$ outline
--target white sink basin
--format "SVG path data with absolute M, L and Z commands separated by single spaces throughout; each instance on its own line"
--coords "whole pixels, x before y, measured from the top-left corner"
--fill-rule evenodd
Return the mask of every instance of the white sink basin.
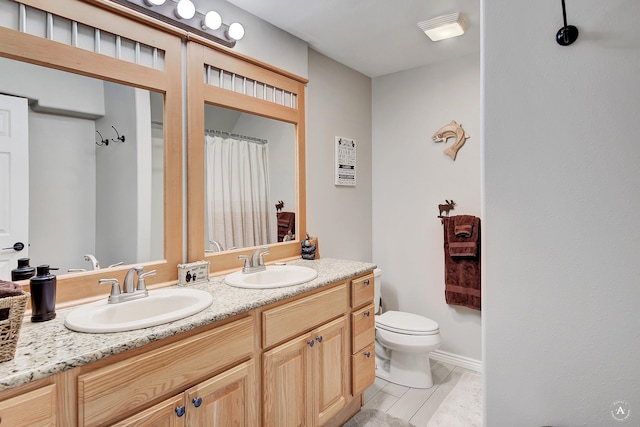
M 150 291 L 148 297 L 114 304 L 109 304 L 106 299 L 74 308 L 65 318 L 65 327 L 78 332 L 101 333 L 129 331 L 162 324 L 188 317 L 203 310 L 211 305 L 213 298 L 211 294 L 202 290 L 186 288 L 170 288 Z
M 316 270 L 307 267 L 292 265 L 269 265 L 265 270 L 247 274 L 240 271 L 235 272 L 226 276 L 224 280 L 228 285 L 242 288 L 263 289 L 276 288 L 296 285 L 308 282 L 315 279 L 318 276 Z

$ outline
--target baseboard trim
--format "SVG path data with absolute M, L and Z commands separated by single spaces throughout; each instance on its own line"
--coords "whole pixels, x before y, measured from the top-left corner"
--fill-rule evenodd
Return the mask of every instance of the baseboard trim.
M 482 362 L 478 360 L 442 351 L 436 350 L 430 353 L 430 359 L 450 364 L 475 371 L 481 373 L 483 372 Z

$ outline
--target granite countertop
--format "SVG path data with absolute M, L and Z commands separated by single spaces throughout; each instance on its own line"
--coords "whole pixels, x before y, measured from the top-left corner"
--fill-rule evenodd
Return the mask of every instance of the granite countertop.
M 224 276 L 212 277 L 210 281 L 190 286 L 210 292 L 213 296 L 213 303 L 209 308 L 184 319 L 153 327 L 126 332 L 95 334 L 74 332 L 64 326 L 65 317 L 73 308 L 58 310 L 56 318 L 50 321 L 39 323 L 33 323 L 26 317 L 21 328 L 14 359 L 0 363 L 0 391 L 11 388 L 132 349 L 220 320 L 330 284 L 373 269 L 377 266 L 371 263 L 324 258 L 316 260 L 306 261 L 301 259 L 287 262 L 288 264 L 301 265 L 315 269 L 318 273 L 318 277 L 312 281 L 304 284 L 282 288 L 259 290 L 235 288 L 227 285 L 223 282 Z

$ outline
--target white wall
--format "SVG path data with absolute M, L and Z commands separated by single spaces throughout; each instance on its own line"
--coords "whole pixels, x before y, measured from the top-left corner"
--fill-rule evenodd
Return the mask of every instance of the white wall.
M 603 1 L 589 0 L 567 2 L 569 23 L 578 26 L 581 35 L 573 46 L 561 47 L 553 40 L 562 22 L 560 2 L 534 2 L 522 0 L 497 0 L 483 2 L 484 214 L 484 300 L 485 426 L 583 426 L 638 425 L 640 418 L 640 365 L 636 359 L 640 351 L 640 278 L 638 213 L 640 209 L 640 156 L 638 108 L 640 101 L 640 28 L 637 24 L 640 2 L 629 0 Z M 616 422 L 611 415 L 611 405 L 618 400 L 628 402 L 632 412 L 626 423 Z
M 210 10 L 216 10 L 222 17 L 223 23 L 228 24 L 239 22 L 245 27 L 245 36 L 231 49 L 234 51 L 288 71 L 303 77 L 308 77 L 307 60 L 307 44 L 303 41 L 224 0 L 194 0 L 197 12 L 204 13 Z
M 481 359 L 481 316 L 478 311 L 467 308 L 447 305 L 444 296 L 444 273 L 443 228 L 439 217 L 438 205 L 451 198 L 458 204 L 450 215 L 463 214 L 480 216 L 480 153 L 481 149 L 480 112 L 480 64 L 478 54 L 448 62 L 378 77 L 373 80 L 373 260 L 382 270 L 382 293 L 385 310 L 401 310 L 426 316 L 439 323 L 443 343 L 440 350 L 477 361 Z M 432 134 L 452 120 L 456 120 L 470 136 L 459 150 L 455 162 L 442 152 L 453 144 L 453 139 L 444 144 L 432 142 Z
M 307 93 L 306 183 L 307 187 L 307 229 L 310 235 L 319 237 L 320 256 L 365 261 L 372 261 L 371 214 L 372 187 L 371 180 L 371 79 L 310 49 L 309 54 L 309 82 Z M 353 187 L 334 186 L 334 141 L 335 135 L 355 139 L 357 143 L 357 185 Z

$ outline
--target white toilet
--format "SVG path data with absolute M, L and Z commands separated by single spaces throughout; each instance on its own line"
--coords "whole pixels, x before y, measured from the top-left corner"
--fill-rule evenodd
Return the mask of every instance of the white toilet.
M 375 315 L 376 366 L 376 376 L 396 384 L 414 388 L 431 388 L 433 383 L 429 357 L 429 353 L 440 347 L 441 341 L 438 324 L 434 321 L 420 315 L 396 311 L 388 311 L 382 314 Z M 376 314 L 380 312 L 381 282 L 381 269 L 374 269 L 375 308 Z

